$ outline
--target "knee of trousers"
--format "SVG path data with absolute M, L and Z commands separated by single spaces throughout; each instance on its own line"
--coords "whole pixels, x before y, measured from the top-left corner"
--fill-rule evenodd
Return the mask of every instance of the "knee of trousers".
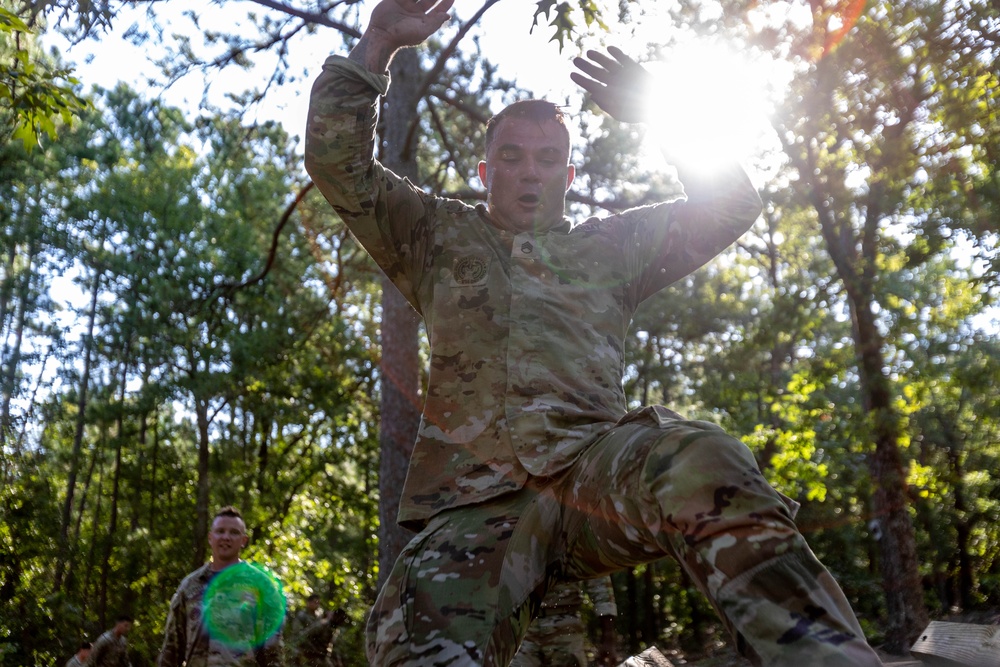
M 792 520 L 796 504 L 777 492 L 765 479 L 749 449 L 740 441 L 713 424 L 702 422 L 680 421 L 660 429 L 647 455 L 643 472 L 643 480 L 659 506 L 664 529 L 676 536 L 671 541 L 677 549 L 719 549 L 740 543 L 743 548 L 756 551 L 769 544 L 765 551 L 785 552 L 791 546 L 801 546 L 803 542 Z M 780 542 L 788 542 L 783 548 L 776 545 Z

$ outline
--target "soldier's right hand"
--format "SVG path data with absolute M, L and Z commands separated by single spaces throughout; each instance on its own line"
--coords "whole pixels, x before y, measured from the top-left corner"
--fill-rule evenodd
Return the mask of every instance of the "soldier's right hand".
M 440 28 L 449 17 L 449 12 L 455 0 L 382 0 L 373 11 L 366 32 L 369 37 L 377 37 L 385 42 L 392 49 L 414 46 L 421 43 Z

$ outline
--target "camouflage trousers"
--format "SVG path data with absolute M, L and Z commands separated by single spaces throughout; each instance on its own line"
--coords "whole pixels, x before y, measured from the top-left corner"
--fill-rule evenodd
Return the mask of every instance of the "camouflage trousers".
M 661 407 L 633 412 L 593 443 L 567 471 L 491 501 L 437 514 L 402 551 L 368 619 L 367 651 L 373 667 L 507 666 L 548 588 L 554 581 L 587 579 L 670 555 L 676 559 L 711 601 L 741 650 L 754 664 L 772 667 L 864 667 L 880 665 L 839 586 L 812 553 L 792 521 L 793 503 L 776 492 L 763 477 L 747 447 L 711 423 L 682 420 Z

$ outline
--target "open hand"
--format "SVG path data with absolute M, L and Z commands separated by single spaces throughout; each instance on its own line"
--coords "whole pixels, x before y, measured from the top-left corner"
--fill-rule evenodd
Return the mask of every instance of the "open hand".
M 420 44 L 439 29 L 449 17 L 448 13 L 455 0 L 382 0 L 373 10 L 367 31 L 377 33 L 392 48 L 401 48 Z
M 632 123 L 645 121 L 647 113 L 646 108 L 648 93 L 652 84 L 652 75 L 644 68 L 617 48 L 609 45 L 607 55 L 595 50 L 588 50 L 585 57 L 576 57 L 573 62 L 576 67 L 588 76 L 575 72 L 571 74 L 571 79 L 589 93 L 596 104 L 604 111 L 619 121 Z

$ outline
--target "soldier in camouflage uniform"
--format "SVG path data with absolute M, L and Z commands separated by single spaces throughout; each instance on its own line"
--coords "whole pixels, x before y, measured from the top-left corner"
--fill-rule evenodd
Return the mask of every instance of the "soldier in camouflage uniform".
M 601 626 L 601 636 L 597 646 L 597 665 L 615 667 L 618 663 L 614 622 L 617 612 L 612 584 L 608 576 L 579 582 L 560 582 L 551 588 L 542 602 L 538 615 L 531 624 L 512 662 L 509 667 L 586 667 L 589 663 L 585 649 L 587 630 L 581 615 L 585 590 Z
M 126 614 L 117 616 L 115 626 L 105 632 L 94 642 L 86 663 L 90 667 L 130 667 L 130 662 L 128 656 L 126 635 L 130 632 L 133 622 L 133 618 Z
M 289 619 L 285 633 L 291 656 L 289 664 L 295 667 L 332 667 L 333 661 L 330 651 L 330 646 L 335 628 L 343 623 L 346 617 L 342 610 L 323 612 L 319 609 L 320 597 L 312 593 L 307 599 L 306 607 L 298 611 Z
M 253 635 L 256 629 L 251 623 L 234 629 L 226 627 L 228 637 L 242 633 L 244 641 L 237 643 L 222 640 L 218 633 L 214 633 L 203 613 L 205 593 L 212 580 L 227 568 L 241 563 L 240 552 L 248 542 L 245 523 L 239 511 L 232 507 L 225 507 L 214 516 L 208 539 L 212 555 L 210 561 L 185 577 L 172 598 L 166 623 L 164 642 L 157 660 L 157 667 L 283 667 L 281 634 L 275 634 L 259 645 Z M 252 607 L 258 602 L 251 597 L 243 601 L 244 606 Z M 252 619 L 259 614 L 260 609 L 249 609 L 249 615 Z
M 85 641 L 80 643 L 80 645 L 76 654 L 75 654 L 66 662 L 64 667 L 84 667 L 87 663 L 89 655 L 92 649 L 92 643 Z
M 557 581 L 586 579 L 671 555 L 710 598 L 744 656 L 771 667 L 880 665 L 840 588 L 807 546 L 793 522 L 794 503 L 768 485 L 748 448 L 712 423 L 689 420 L 659 405 L 628 412 L 623 389 L 624 343 L 631 319 L 643 300 L 703 265 L 747 230 L 759 215 L 762 203 L 744 171 L 735 163 L 704 177 L 675 162 L 685 197 L 575 224 L 564 217 L 565 194 L 574 177 L 569 136 L 558 107 L 543 101 L 518 102 L 493 118 L 486 128 L 485 158 L 477 171 L 487 190 L 487 203 L 473 206 L 429 194 L 384 168 L 374 157 L 377 108 L 390 83 L 386 70 L 397 49 L 420 44 L 446 21 L 452 0 L 382 0 L 373 10 L 367 30 L 347 57 L 330 56 L 314 84 L 306 130 L 305 166 L 316 184 L 359 241 L 425 321 L 431 348 L 429 381 L 398 520 L 420 531 L 402 551 L 369 616 L 367 650 L 372 666 L 508 665 L 548 589 Z M 601 108 L 622 122 L 640 121 L 648 72 L 615 48 L 574 61 L 583 73 L 573 75 Z

